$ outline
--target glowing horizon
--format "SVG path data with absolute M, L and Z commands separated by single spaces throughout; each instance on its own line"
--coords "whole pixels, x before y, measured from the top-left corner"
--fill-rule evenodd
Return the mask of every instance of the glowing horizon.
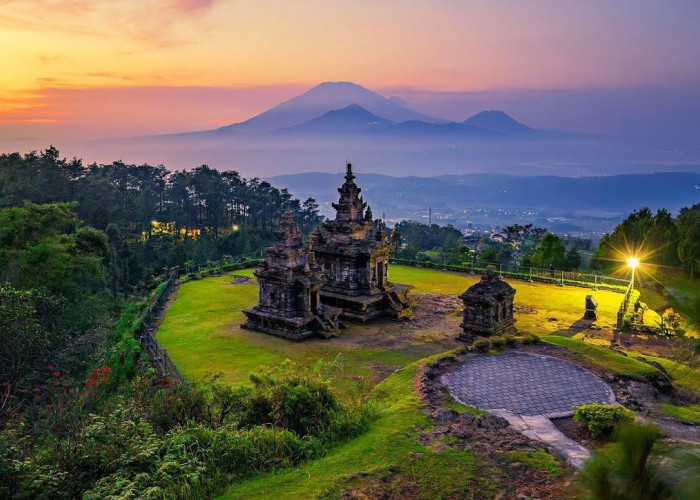
M 558 89 L 639 86 L 692 86 L 700 84 L 700 38 L 694 26 L 700 6 L 687 0 L 664 6 L 655 1 L 543 1 L 494 0 L 487 2 L 444 0 L 438 7 L 417 1 L 348 2 L 312 0 L 301 3 L 274 1 L 162 0 L 121 0 L 95 5 L 75 0 L 7 0 L 0 12 L 0 41 L 6 49 L 0 63 L 0 130 L 4 135 L 28 130 L 91 129 L 84 115 L 108 95 L 113 99 L 114 122 L 138 122 L 154 101 L 146 89 L 265 89 L 263 98 L 254 93 L 225 112 L 196 122 L 220 124 L 247 118 L 322 81 L 354 81 L 371 89 L 394 88 L 447 92 L 503 89 Z M 187 97 L 176 117 L 184 123 L 188 111 L 196 116 L 197 100 Z M 164 110 L 163 131 L 174 123 L 172 115 Z

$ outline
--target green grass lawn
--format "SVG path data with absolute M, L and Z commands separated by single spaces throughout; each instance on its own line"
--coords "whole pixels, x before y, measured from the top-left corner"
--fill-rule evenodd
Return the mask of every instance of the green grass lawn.
M 687 365 L 671 360 L 664 358 L 642 354 L 632 351 L 627 352 L 631 356 L 641 356 L 650 361 L 658 362 L 669 374 L 672 377 L 674 385 L 686 388 L 700 394 L 700 371 Z
M 664 414 L 675 419 L 700 425 L 700 405 L 684 406 L 679 406 L 668 404 L 664 404 L 662 407 Z
M 587 361 L 613 373 L 640 380 L 646 380 L 651 375 L 658 374 L 659 370 L 648 364 L 629 356 L 625 356 L 614 351 L 606 347 L 583 342 L 582 339 L 574 339 L 556 335 L 543 336 L 542 341 L 565 348 L 575 353 L 574 358 L 580 361 Z
M 507 281 L 516 289 L 515 299 L 517 322 L 516 326 L 521 331 L 538 335 L 544 335 L 569 328 L 582 318 L 585 307 L 585 295 L 593 294 L 598 303 L 598 326 L 610 328 L 614 327 L 618 308 L 622 299 L 622 294 L 608 291 L 596 291 L 585 288 L 538 283 L 511 279 Z M 481 278 L 469 274 L 401 266 L 389 266 L 389 277 L 391 281 L 415 285 L 415 293 L 426 293 L 459 295 Z
M 546 472 L 555 477 L 560 477 L 563 471 L 561 467 L 551 454 L 539 447 L 536 451 L 523 451 L 511 452 L 509 453 L 511 460 L 520 462 L 527 467 L 536 470 Z
M 257 301 L 257 284 L 232 284 L 230 275 L 182 283 L 157 332 L 158 341 L 166 348 L 184 376 L 192 381 L 219 372 L 229 382 L 238 382 L 247 378 L 248 374 L 263 365 L 275 365 L 288 358 L 301 365 L 312 365 L 319 359 L 331 360 L 341 355 L 350 373 L 377 376 L 448 348 L 431 342 L 430 334 L 422 344 L 401 345 L 401 325 L 390 324 L 368 327 L 352 326 L 338 339 L 312 339 L 299 343 L 242 329 L 240 325 L 245 321 L 242 309 L 253 306 Z M 558 332 L 576 323 L 582 316 L 585 297 L 591 290 L 510 280 L 517 291 L 516 301 L 525 311 L 516 315 L 520 331 L 541 335 Z M 465 274 L 392 265 L 389 277 L 396 282 L 414 284 L 416 293 L 426 293 L 458 295 L 476 281 L 476 277 Z M 620 298 L 620 294 L 599 291 L 594 293 L 599 303 L 600 325 L 613 323 Z M 363 345 L 363 339 L 372 336 L 394 337 L 397 346 L 369 347 L 370 341 Z M 253 270 L 244 270 L 234 274 L 251 277 Z M 443 336 L 452 337 L 452 332 L 439 332 Z M 454 337 L 459 333 L 455 328 Z
M 230 489 L 222 498 L 236 499 L 268 498 L 273 496 L 277 499 L 294 498 L 313 498 L 324 492 L 348 475 L 361 472 L 372 473 L 397 463 L 402 463 L 415 453 L 428 451 L 415 439 L 416 433 L 415 427 L 428 428 L 429 422 L 426 415 L 420 411 L 421 403 L 414 390 L 413 381 L 418 369 L 418 364 L 412 364 L 397 371 L 378 385 L 374 390 L 376 401 L 383 406 L 380 418 L 375 421 L 368 432 L 331 450 L 325 457 L 296 468 L 257 477 L 241 483 Z
M 231 284 L 231 275 L 217 277 L 184 283 L 179 290 L 157 333 L 157 339 L 168 351 L 180 370 L 187 379 L 195 380 L 208 375 L 221 374 L 230 382 L 240 382 L 260 366 L 276 365 L 287 359 L 306 366 L 315 364 L 319 359 L 334 360 L 339 354 L 344 359 L 348 370 L 363 375 L 372 374 L 375 366 L 403 366 L 423 356 L 417 355 L 411 356 L 398 351 L 360 347 L 321 339 L 313 339 L 299 343 L 242 329 L 240 325 L 245 321 L 242 309 L 253 306 L 257 302 L 258 290 L 257 284 Z M 251 276 L 251 270 L 235 272 L 235 274 Z

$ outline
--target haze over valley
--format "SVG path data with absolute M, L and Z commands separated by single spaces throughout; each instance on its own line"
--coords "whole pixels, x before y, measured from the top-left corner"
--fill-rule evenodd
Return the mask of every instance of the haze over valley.
M 169 169 L 191 168 L 203 164 L 222 170 L 238 170 L 242 175 L 263 177 L 300 172 L 334 172 L 340 170 L 346 159 L 355 163 L 362 171 L 395 176 L 461 175 L 476 173 L 496 173 L 518 175 L 584 176 L 679 171 L 700 171 L 700 154 L 696 143 L 681 135 L 675 141 L 668 138 L 668 124 L 659 123 L 653 140 L 649 138 L 649 131 L 627 130 L 624 123 L 618 128 L 585 124 L 583 128 L 598 130 L 594 133 L 571 132 L 578 127 L 570 124 L 568 130 L 538 128 L 499 109 L 482 109 L 459 120 L 449 120 L 417 111 L 395 96 L 387 98 L 362 86 L 348 82 L 325 82 L 246 120 L 207 130 L 196 130 L 173 134 L 103 139 L 50 139 L 68 156 L 80 156 L 86 161 L 110 162 L 117 159 L 133 163 L 165 164 Z M 554 112 L 566 115 L 568 103 L 549 96 L 519 96 L 520 104 L 542 102 Z M 483 103 L 519 108 L 512 100 L 519 92 L 504 93 L 497 99 L 484 97 Z M 16 139 L 13 144 L 36 149 L 44 148 L 48 139 Z M 640 101 L 638 114 L 653 112 Z M 632 114 L 625 123 L 631 125 L 639 121 Z M 460 107 L 460 95 L 452 96 L 456 108 Z M 605 111 L 599 111 L 601 123 L 605 121 Z M 536 116 L 532 109 L 525 114 Z

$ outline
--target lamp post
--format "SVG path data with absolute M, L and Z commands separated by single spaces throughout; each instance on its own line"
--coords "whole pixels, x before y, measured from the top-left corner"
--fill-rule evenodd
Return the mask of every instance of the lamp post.
M 630 293 L 632 289 L 634 284 L 635 274 L 635 270 L 638 266 L 639 264 L 639 260 L 635 257 L 630 257 L 627 259 L 627 263 L 631 270 L 631 278 L 629 288 Z

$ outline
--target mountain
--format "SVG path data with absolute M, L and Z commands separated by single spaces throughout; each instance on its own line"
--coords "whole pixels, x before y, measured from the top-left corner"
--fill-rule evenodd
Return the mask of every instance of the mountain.
M 465 120 L 462 124 L 477 127 L 495 132 L 506 134 L 516 134 L 533 133 L 535 130 L 517 121 L 503 111 L 495 110 L 491 110 L 478 113 Z
M 418 113 L 361 86 L 350 82 L 325 82 L 296 97 L 284 102 L 262 113 L 243 122 L 230 125 L 220 128 L 251 132 L 260 132 L 290 127 L 308 122 L 321 116 L 330 111 L 342 109 L 354 104 L 363 108 L 371 113 L 390 121 L 397 122 L 412 120 L 418 120 L 433 123 L 441 123 L 445 121 Z
M 410 120 L 399 123 L 378 116 L 355 104 L 352 104 L 344 108 L 330 111 L 315 119 L 299 125 L 275 130 L 275 133 L 285 134 L 304 135 L 332 134 L 337 135 L 365 135 L 389 137 L 457 137 L 468 138 L 472 137 L 485 138 L 494 137 L 501 134 L 474 126 L 451 122 L 438 124 L 417 120 Z
M 321 116 L 305 123 L 291 127 L 279 129 L 275 132 L 286 133 L 370 133 L 393 125 L 392 121 L 378 116 L 355 103 L 341 109 L 329 111 Z

